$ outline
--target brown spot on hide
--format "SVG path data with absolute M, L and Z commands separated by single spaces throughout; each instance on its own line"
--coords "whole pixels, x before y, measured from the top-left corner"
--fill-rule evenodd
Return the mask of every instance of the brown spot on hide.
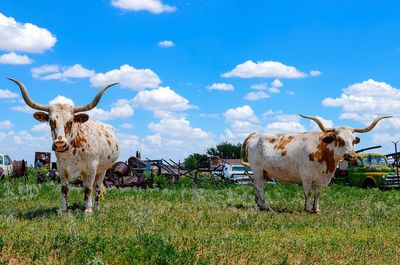
M 310 154 L 309 155 L 309 160 L 312 161 L 317 161 L 322 164 L 324 161 L 326 164 L 326 171 L 323 173 L 332 173 L 335 171 L 336 165 L 334 158 L 334 152 L 333 150 L 329 150 L 325 144 L 321 141 L 317 146 L 317 150 Z
M 71 141 L 70 143 L 73 147 L 77 148 L 81 148 L 84 147 L 87 142 L 87 140 L 78 133 Z
M 286 149 L 285 151 L 283 151 L 281 152 L 281 156 L 285 156 L 287 153 Z
M 110 155 L 108 155 L 108 159 L 110 159 Z
M 275 150 L 279 149 L 284 150 L 287 144 L 289 144 L 294 138 L 294 136 L 288 136 L 287 138 L 283 137 L 280 140 L 274 147 Z
M 275 139 L 269 139 L 269 141 L 271 144 L 275 142 L 277 140 Z
M 90 195 L 91 195 L 91 191 L 93 190 L 89 189 L 91 188 L 85 187 L 84 194 L 84 201 L 87 201 Z
M 61 189 L 62 194 L 65 196 L 67 196 L 69 189 L 67 186 L 62 186 Z
M 73 155 L 77 154 L 76 153 L 76 149 L 74 147 L 73 151 Z
M 106 138 L 111 138 L 111 136 L 106 130 L 105 133 Z
M 345 145 L 345 141 L 343 139 L 339 138 L 337 138 L 336 141 L 336 146 L 340 147 L 344 147 Z
M 57 124 L 55 120 L 50 120 L 49 122 L 51 129 L 51 131 L 54 131 L 56 128 Z
M 116 148 L 118 152 L 118 148 L 119 148 L 117 144 L 116 143 Z
M 110 140 L 107 139 L 107 142 L 110 147 L 111 147 L 111 143 Z
M 64 127 L 64 130 L 66 135 L 70 135 L 71 133 L 72 125 L 72 121 L 68 121 Z

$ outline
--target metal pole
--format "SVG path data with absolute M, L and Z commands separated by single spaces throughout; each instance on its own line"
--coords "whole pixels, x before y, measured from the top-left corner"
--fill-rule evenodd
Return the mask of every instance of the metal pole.
M 399 177 L 398 164 L 397 149 L 397 145 L 398 141 L 394 142 L 391 143 L 394 143 L 395 147 L 395 158 L 396 174 L 399 182 Z

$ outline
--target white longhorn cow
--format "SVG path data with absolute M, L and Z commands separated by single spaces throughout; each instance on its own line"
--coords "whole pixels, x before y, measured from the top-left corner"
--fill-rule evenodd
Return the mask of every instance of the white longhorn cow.
M 74 106 L 72 100 L 59 96 L 47 105 L 38 104 L 30 98 L 26 89 L 22 83 L 17 80 L 12 78 L 7 78 L 19 85 L 23 98 L 28 106 L 39 111 L 34 113 L 34 118 L 41 122 L 49 122 L 53 143 L 52 148 L 56 155 L 57 159 L 57 168 L 59 172 L 61 180 L 61 205 L 58 212 L 63 212 L 67 210 L 67 197 L 69 189 L 68 182 L 81 176 L 84 181 L 84 202 L 85 212 L 92 212 L 92 190 L 96 188 L 94 210 L 98 209 L 99 201 L 103 188 L 103 182 L 105 175 L 107 169 L 111 167 L 116 161 L 119 155 L 119 147 L 112 127 L 108 125 L 89 119 L 88 115 L 81 112 L 93 109 L 98 104 L 104 91 L 117 83 L 105 86 L 99 90 L 97 94 L 89 104 L 82 106 Z
M 305 211 L 319 213 L 319 203 L 320 189 L 328 185 L 333 177 L 338 162 L 342 159 L 350 161 L 355 161 L 356 155 L 353 146 L 359 143 L 360 139 L 353 134 L 356 133 L 364 133 L 372 130 L 381 119 L 388 118 L 391 116 L 385 116 L 376 118 L 368 127 L 361 129 L 356 129 L 346 126 L 342 126 L 335 128 L 325 128 L 320 120 L 314 117 L 300 115 L 304 118 L 310 119 L 316 122 L 321 130 L 321 132 L 308 132 L 296 134 L 250 134 L 245 140 L 242 146 L 241 155 L 242 164 L 247 167 L 251 167 L 255 177 L 253 183 L 255 194 L 255 200 L 260 210 L 270 210 L 265 200 L 263 187 L 264 183 L 264 177 L 273 178 L 285 183 L 302 183 L 305 197 Z M 315 188 L 313 206 L 311 206 L 311 196 L 312 188 Z M 243 157 L 247 155 L 248 163 L 243 161 Z

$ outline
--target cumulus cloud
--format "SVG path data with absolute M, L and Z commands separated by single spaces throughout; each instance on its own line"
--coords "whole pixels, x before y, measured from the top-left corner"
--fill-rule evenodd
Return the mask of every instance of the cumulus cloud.
M 165 4 L 164 4 L 159 0 L 112 0 L 111 3 L 114 7 L 126 10 L 133 11 L 148 11 L 155 14 L 159 14 L 165 12 L 172 12 L 176 11 L 176 7 Z
M 124 123 L 120 125 L 120 127 L 126 129 L 130 129 L 134 128 L 134 125 L 130 123 Z
M 228 109 L 223 115 L 225 118 L 227 122 L 233 122 L 238 120 L 241 121 L 249 121 L 254 123 L 258 123 L 259 121 L 253 110 L 250 106 L 246 105 L 243 105 L 245 106 L 234 108 Z
M 158 44 L 158 46 L 163 48 L 167 48 L 175 46 L 173 41 L 169 40 L 162 40 L 164 41 L 160 41 Z
M 79 78 L 88 78 L 94 75 L 96 73 L 92 70 L 87 69 L 78 64 L 71 66 L 63 66 L 61 67 L 57 65 L 46 65 L 48 64 L 42 66 L 31 69 L 32 76 L 37 79 L 46 80 L 55 80 L 59 79 L 63 81 L 67 81 L 72 78 L 74 79 Z
M 14 125 L 10 120 L 9 120 L 2 120 L 4 121 L 0 121 L 0 129 L 10 129 L 15 126 Z
M 234 91 L 234 86 L 232 84 L 228 83 L 214 83 L 206 87 L 211 91 L 212 90 L 229 91 Z
M 384 82 L 380 82 L 370 79 L 360 83 L 356 83 L 349 86 L 343 90 L 339 98 L 325 98 L 322 102 L 323 105 L 329 107 L 340 107 L 342 111 L 341 117 L 354 119 L 362 122 L 365 118 L 369 119 L 374 116 L 381 114 L 389 114 L 400 108 L 400 90 L 391 86 L 391 85 Z
M 0 56 L 0 64 L 19 65 L 23 65 L 30 64 L 33 62 L 28 56 L 24 55 L 19 55 L 13 52 L 5 54 L 1 55 Z
M 313 70 L 311 71 L 310 72 L 310 76 L 317 76 L 323 74 L 319 71 L 317 70 Z
M 34 125 L 31 129 L 31 131 L 36 132 L 50 132 L 50 128 L 48 124 L 49 123 L 41 123 Z
M 200 128 L 193 127 L 185 116 L 181 118 L 171 119 L 162 119 L 157 123 L 151 122 L 148 127 L 152 133 L 144 138 L 148 143 L 148 147 L 154 155 L 159 154 L 164 157 L 167 152 L 170 156 L 182 158 L 194 152 L 203 153 L 209 147 L 215 144 L 212 134 Z M 163 150 L 163 154 L 159 152 L 161 146 Z
M 11 99 L 19 97 L 19 94 L 12 92 L 9 90 L 4 90 L 0 89 L 0 98 L 7 99 Z
M 269 95 L 262 91 L 259 91 L 255 92 L 250 92 L 246 94 L 244 98 L 248 100 L 253 100 L 251 101 L 258 100 L 267 98 L 271 97 Z
M 269 115 L 268 112 L 263 114 L 265 118 L 272 120 L 267 123 L 267 124 L 263 130 L 267 133 L 297 133 L 306 131 L 306 129 L 302 123 L 301 122 L 301 117 L 298 115 L 289 114 L 285 114 L 280 111 L 277 112 L 269 111 Z
M 175 92 L 175 91 L 168 87 L 158 87 L 160 88 L 148 91 L 141 91 L 134 97 L 133 101 L 134 105 L 150 111 L 180 111 L 195 108 L 195 106 L 189 104 L 188 100 Z
M 199 117 L 204 118 L 216 119 L 220 117 L 220 114 L 216 113 L 201 113 L 200 112 Z
M 117 69 L 112 70 L 105 73 L 98 73 L 94 75 L 90 78 L 90 81 L 93 86 L 102 86 L 111 83 L 119 82 L 122 87 L 129 88 L 135 90 L 141 90 L 147 88 L 157 88 L 161 82 L 160 78 L 150 69 L 138 69 L 126 64 Z
M 41 53 L 46 50 L 52 48 L 55 44 L 57 40 L 47 29 L 39 27 L 30 23 L 24 23 L 18 22 L 12 17 L 7 17 L 0 12 L 0 49 L 8 51 L 18 51 L 34 53 Z
M 230 71 L 226 73 L 222 74 L 222 76 L 228 78 L 232 77 L 247 78 L 261 77 L 272 78 L 302 78 L 308 76 L 299 70 L 292 66 L 288 66 L 279 62 L 273 61 L 266 61 L 254 62 L 249 60 L 238 65 Z
M 101 108 L 97 108 L 97 107 L 89 111 L 88 113 L 92 119 L 97 120 L 103 121 L 117 119 L 121 119 L 130 117 L 134 115 L 134 110 L 131 105 L 130 101 L 125 99 L 119 99 L 118 101 L 114 103 L 112 108 L 108 111 Z

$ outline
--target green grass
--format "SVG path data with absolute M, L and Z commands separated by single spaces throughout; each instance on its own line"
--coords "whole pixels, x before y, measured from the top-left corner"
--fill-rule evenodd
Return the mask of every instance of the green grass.
M 251 186 L 220 185 L 215 187 L 204 182 L 195 185 L 186 179 L 174 186 L 164 182 L 161 189 L 108 189 L 100 206 L 100 211 L 88 216 L 83 213 L 83 192 L 81 188 L 72 187 L 69 198 L 69 212 L 60 216 L 55 213 L 59 205 L 60 187 L 55 183 L 35 184 L 31 181 L 11 180 L 0 181 L 0 264 L 216 264 L 400 264 L 400 192 L 358 189 L 333 185 L 322 190 L 321 199 L 321 215 L 303 213 L 303 187 L 296 185 L 265 186 L 266 196 L 273 212 L 261 212 L 256 209 Z

